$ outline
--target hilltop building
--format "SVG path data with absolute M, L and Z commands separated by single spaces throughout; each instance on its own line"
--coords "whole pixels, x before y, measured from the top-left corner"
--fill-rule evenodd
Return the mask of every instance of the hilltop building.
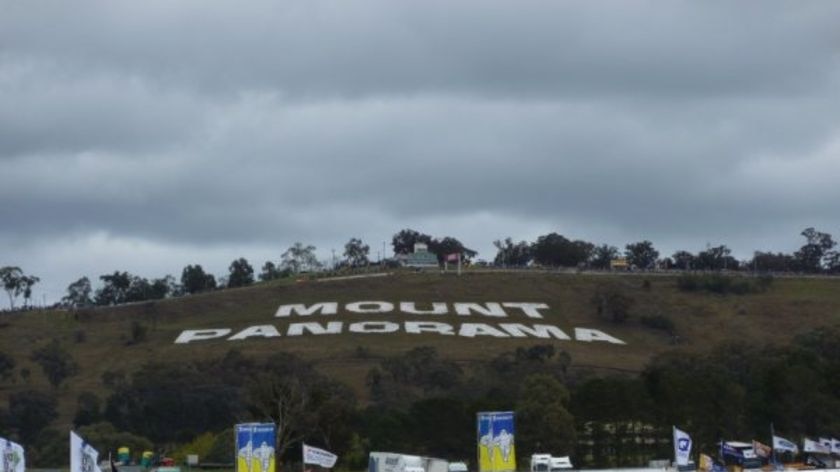
M 437 255 L 429 251 L 427 244 L 418 242 L 414 244 L 414 252 L 403 256 L 401 258 L 403 265 L 407 267 L 420 268 L 438 268 L 439 266 Z

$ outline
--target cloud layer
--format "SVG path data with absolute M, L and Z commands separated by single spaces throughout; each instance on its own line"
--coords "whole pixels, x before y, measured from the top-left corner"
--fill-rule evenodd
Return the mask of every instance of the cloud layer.
M 250 2 L 247 6 L 201 2 L 0 2 L 0 198 L 0 265 L 18 265 L 44 279 L 40 288 L 49 300 L 60 298 L 67 284 L 84 274 L 93 277 L 118 269 L 156 278 L 198 261 L 221 276 L 232 258 L 244 256 L 257 266 L 297 240 L 315 244 L 326 259 L 351 237 L 362 237 L 376 252 L 401 227 L 457 237 L 491 260 L 493 239 L 530 239 L 549 231 L 620 246 L 643 238 L 653 240 L 663 253 L 725 242 L 744 258 L 754 249 L 791 251 L 801 243 L 798 233 L 807 225 L 838 234 L 836 176 L 840 175 L 840 6 L 835 2 L 729 4 L 722 2 L 418 2 Z

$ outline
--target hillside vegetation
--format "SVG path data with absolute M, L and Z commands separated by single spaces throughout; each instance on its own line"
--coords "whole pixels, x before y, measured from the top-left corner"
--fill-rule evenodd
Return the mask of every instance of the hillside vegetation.
M 689 283 L 674 276 L 589 274 L 467 272 L 461 278 L 451 274 L 399 272 L 388 276 L 345 280 L 280 281 L 174 299 L 123 306 L 63 311 L 26 312 L 0 318 L 0 353 L 11 358 L 13 366 L 1 372 L 0 409 L 16 394 L 35 391 L 57 399 L 57 417 L 50 422 L 57 430 L 70 427 L 82 408 L 82 398 L 90 393 L 102 400 L 142 369 L 146 373 L 152 366 L 181 365 L 230 359 L 231 350 L 254 366 L 277 359 L 277 353 L 287 353 L 312 365 L 319 376 L 347 386 L 362 406 L 378 401 L 370 372 L 384 366 L 383 362 L 424 346 L 433 358 L 452 363 L 465 372 L 477 372 L 490 361 L 520 348 L 554 348 L 550 354 L 564 352 L 563 381 L 573 386 L 593 377 L 619 375 L 634 378 L 656 357 L 669 352 L 709 356 L 722 343 L 757 348 L 769 345 L 785 347 L 797 337 L 821 327 L 837 325 L 840 312 L 840 280 L 793 278 L 766 280 L 739 278 L 747 288 L 721 291 L 699 278 Z M 541 324 L 557 326 L 572 339 L 444 335 L 437 333 L 410 334 L 401 326 L 404 321 L 433 321 L 455 326 L 465 323 L 484 323 L 498 330 L 501 323 Z M 429 309 L 433 303 L 447 303 L 448 315 L 410 315 L 396 309 L 389 313 L 352 313 L 345 305 L 360 301 L 415 302 L 418 309 Z M 522 310 L 506 309 L 506 319 L 478 314 L 455 315 L 453 303 L 544 303 L 541 319 L 526 316 Z M 321 302 L 336 302 L 339 309 L 336 315 L 274 317 L 279 306 L 293 304 L 313 305 Z M 286 336 L 290 324 L 304 322 L 344 322 L 342 334 Z M 380 334 L 348 332 L 348 325 L 364 321 L 391 321 L 401 325 L 397 332 Z M 184 330 L 231 329 L 227 336 L 181 344 L 174 343 Z M 238 332 L 257 325 L 272 325 L 280 337 L 225 340 Z M 575 327 L 597 330 L 626 343 L 576 340 Z M 515 371 L 508 373 L 510 383 L 524 382 Z

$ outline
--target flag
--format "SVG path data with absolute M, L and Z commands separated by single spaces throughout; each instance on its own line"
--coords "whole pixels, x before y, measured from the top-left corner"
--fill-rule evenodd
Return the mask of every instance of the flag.
M 460 259 L 460 254 L 458 253 L 452 253 L 445 256 L 445 261 L 450 262 L 456 262 Z
M 70 472 L 102 472 L 98 464 L 98 459 L 99 453 L 90 445 L 83 441 L 84 440 L 72 431 L 70 431 Z
M 829 453 L 831 452 L 832 444 L 832 440 L 827 438 L 820 437 L 818 441 L 819 441 L 820 444 L 824 446 L 828 449 Z
M 754 452 L 757 456 L 762 458 L 766 458 L 770 457 L 772 452 L 772 448 L 758 441 L 754 440 L 752 442 Z
M 773 449 L 777 451 L 786 452 L 790 452 L 795 455 L 799 453 L 799 449 L 797 445 L 791 441 L 781 437 L 773 435 Z
M 303 444 L 303 460 L 304 464 L 314 464 L 328 469 L 334 467 L 338 457 L 336 455 L 325 450 L 313 447 Z
M 0 438 L 0 472 L 24 472 L 25 468 L 25 459 L 24 450 L 21 445 L 3 438 Z
M 691 451 L 692 441 L 689 435 L 673 426 L 673 435 L 675 459 L 677 466 L 685 466 L 689 464 L 689 456 Z
M 816 453 L 823 454 L 829 454 L 831 449 L 820 442 L 805 438 L 803 441 L 803 451 L 806 452 Z
M 235 425 L 236 451 L 236 472 L 274 472 L 276 468 L 275 446 L 276 438 L 276 426 L 271 423 L 247 423 Z
M 834 439 L 832 439 L 831 450 L 832 454 L 840 454 L 840 440 Z
M 478 472 L 516 472 L 515 435 L 515 412 L 509 411 L 507 412 L 481 412 L 477 413 L 478 467 Z

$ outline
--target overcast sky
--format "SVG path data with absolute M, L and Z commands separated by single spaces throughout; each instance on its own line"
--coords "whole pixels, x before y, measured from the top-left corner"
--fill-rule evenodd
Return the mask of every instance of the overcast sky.
M 34 292 L 36 301 L 57 301 L 72 280 L 123 270 L 149 278 L 180 274 L 184 265 L 198 263 L 220 277 L 234 258 L 245 257 L 257 268 L 296 241 L 315 245 L 326 260 L 352 236 L 370 243 L 373 259 L 394 233 L 407 226 L 436 236 L 454 235 L 489 261 L 494 257 L 493 239 L 531 240 L 548 232 L 619 246 L 648 238 L 665 255 L 725 243 L 742 259 L 756 249 L 791 252 L 804 242 L 799 233 L 809 225 L 840 237 L 840 2 L 613 1 L 261 1 L 0 1 L 0 266 L 15 265 L 43 279 Z

